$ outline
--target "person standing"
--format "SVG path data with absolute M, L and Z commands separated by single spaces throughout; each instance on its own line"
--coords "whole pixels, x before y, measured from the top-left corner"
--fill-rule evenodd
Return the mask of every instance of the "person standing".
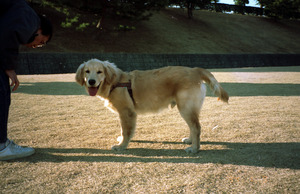
M 17 90 L 20 83 L 19 82 L 16 72 L 20 44 L 32 48 L 42 47 L 51 40 L 53 31 L 51 22 L 45 17 L 37 14 L 28 4 L 25 0 L 1 0 L 0 3 L 0 160 L 10 160 L 29 156 L 35 153 L 34 148 L 26 147 L 22 147 L 16 144 L 11 140 L 8 139 L 7 131 L 7 127 L 10 103 L 11 101 L 11 86 L 13 91 Z

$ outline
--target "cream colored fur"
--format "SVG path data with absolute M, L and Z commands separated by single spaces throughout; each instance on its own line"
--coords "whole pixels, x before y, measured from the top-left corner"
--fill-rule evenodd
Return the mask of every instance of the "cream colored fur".
M 175 66 L 165 67 L 158 69 L 143 71 L 136 70 L 128 73 L 117 68 L 114 64 L 107 61 L 101 61 L 96 59 L 92 59 L 80 65 L 76 73 L 76 81 L 81 85 L 86 87 L 87 91 L 97 88 L 97 95 L 109 101 L 110 108 L 119 113 L 122 129 L 120 141 L 119 145 L 112 146 L 113 150 L 122 150 L 126 149 L 133 135 L 136 125 L 137 114 L 149 112 L 156 112 L 165 108 L 170 105 L 173 107 L 177 105 L 179 112 L 190 128 L 190 134 L 189 138 L 184 138 L 182 142 L 193 145 L 185 150 L 189 153 L 197 153 L 200 147 L 200 135 L 201 129 L 199 121 L 199 115 L 206 93 L 206 88 L 203 82 L 207 83 L 219 99 L 225 102 L 228 102 L 229 97 L 226 91 L 220 85 L 210 72 L 201 68 L 192 68 L 180 66 Z M 127 89 L 123 87 L 118 87 L 111 89 L 118 83 L 125 83 L 130 81 L 133 94 L 133 100 L 130 96 Z

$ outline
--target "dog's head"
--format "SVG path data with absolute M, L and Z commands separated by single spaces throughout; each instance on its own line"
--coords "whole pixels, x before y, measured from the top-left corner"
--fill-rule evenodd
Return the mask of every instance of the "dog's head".
M 76 74 L 76 80 L 81 86 L 85 86 L 89 95 L 94 96 L 98 94 L 105 97 L 107 96 L 109 91 L 107 91 L 116 78 L 116 72 L 117 68 L 116 67 L 113 63 L 109 63 L 108 61 L 101 61 L 97 59 L 92 59 L 86 62 L 85 62 L 78 67 Z

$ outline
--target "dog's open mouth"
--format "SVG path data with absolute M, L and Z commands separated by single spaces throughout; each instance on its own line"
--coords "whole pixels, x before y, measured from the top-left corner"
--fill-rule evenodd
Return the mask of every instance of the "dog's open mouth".
M 95 96 L 97 94 L 99 87 L 100 86 L 96 87 L 90 87 L 88 88 L 88 92 L 90 96 Z

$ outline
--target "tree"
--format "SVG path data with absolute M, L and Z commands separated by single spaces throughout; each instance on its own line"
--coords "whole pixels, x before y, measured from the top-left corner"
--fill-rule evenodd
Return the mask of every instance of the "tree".
M 242 6 L 246 6 L 246 4 L 249 4 L 249 0 L 234 0 L 235 4 L 238 5 Z
M 210 4 L 210 3 L 215 0 L 188 0 L 183 1 L 179 0 L 169 0 L 169 5 L 178 5 L 183 8 L 187 8 L 188 16 L 188 18 L 192 18 L 193 14 L 193 9 L 194 11 L 195 7 L 200 7 L 198 8 L 203 9 L 206 5 Z M 219 0 L 216 0 L 217 1 Z
M 249 0 L 234 0 L 235 4 L 235 5 L 239 6 L 237 8 L 237 12 L 243 14 L 244 15 L 245 14 L 245 10 L 246 4 L 249 4 Z
M 213 0 L 214 4 L 215 11 L 218 12 L 222 12 L 222 11 L 218 5 L 217 7 L 217 3 L 220 1 L 218 0 Z
M 60 7 L 65 7 L 66 5 L 77 8 L 77 9 L 86 11 L 94 13 L 100 16 L 99 21 L 97 26 L 102 29 L 105 17 L 111 17 L 116 19 L 120 19 L 119 18 L 137 21 L 149 19 L 152 15 L 152 12 L 157 11 L 167 6 L 170 0 L 50 0 L 34 0 L 42 5 L 44 5 L 46 1 L 48 5 L 49 4 L 55 4 Z M 27 0 L 30 1 L 32 0 Z
M 257 0 L 261 6 L 265 8 L 265 15 L 276 18 L 284 18 L 288 19 L 293 18 L 300 18 L 300 0 Z

